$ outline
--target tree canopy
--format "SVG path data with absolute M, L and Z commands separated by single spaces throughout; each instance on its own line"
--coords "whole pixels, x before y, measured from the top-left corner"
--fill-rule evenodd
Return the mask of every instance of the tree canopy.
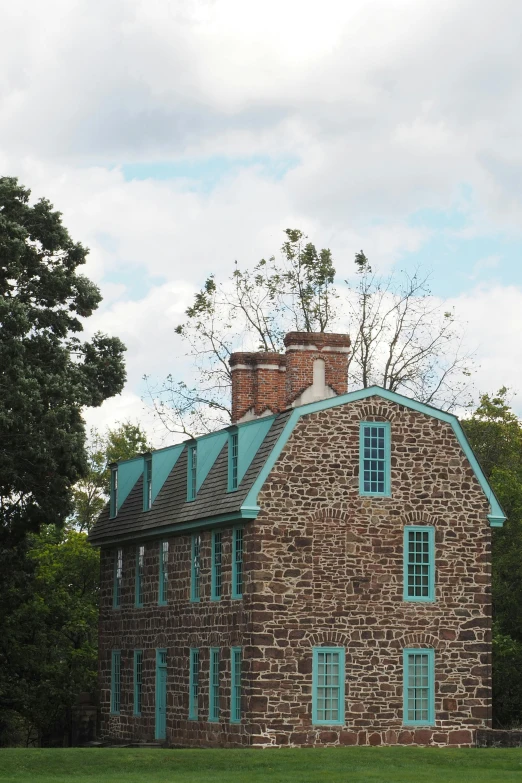
M 69 729 L 68 711 L 81 691 L 95 692 L 97 671 L 99 568 L 99 552 L 88 543 L 87 532 L 107 501 L 109 485 L 108 463 L 118 459 L 129 459 L 147 450 L 147 437 L 138 424 L 125 422 L 103 432 L 93 430 L 87 444 L 88 474 L 74 487 L 72 499 L 73 512 L 63 529 L 53 525 L 44 525 L 39 534 L 29 534 L 4 555 L 3 561 L 11 577 L 5 582 L 0 610 L 0 746 L 12 744 L 46 744 L 60 742 Z
M 11 541 L 29 531 L 37 531 L 42 524 L 61 524 L 71 511 L 71 488 L 87 471 L 82 413 L 83 406 L 96 406 L 122 390 L 125 379 L 123 355 L 125 348 L 119 339 L 98 333 L 90 340 L 80 340 L 84 320 L 95 311 L 101 299 L 99 289 L 77 270 L 85 263 L 88 251 L 83 245 L 72 240 L 62 222 L 61 216 L 45 198 L 30 204 L 30 191 L 19 184 L 16 178 L 2 177 L 0 182 L 0 536 Z
M 93 428 L 90 433 L 87 451 L 87 472 L 77 483 L 73 489 L 73 512 L 71 518 L 72 524 L 80 531 L 88 532 L 101 512 L 109 497 L 110 470 L 108 466 L 112 462 L 129 459 L 150 450 L 146 434 L 138 424 L 127 421 L 119 424 L 113 428 L 109 428 L 103 434 Z
M 479 405 L 472 416 L 462 422 L 467 435 L 481 463 L 485 473 L 507 516 L 503 529 L 494 531 L 492 554 L 493 628 L 493 667 L 494 717 L 497 725 L 504 726 L 519 725 L 522 720 L 522 423 L 514 413 L 508 402 L 508 391 L 504 386 L 494 395 L 485 394 L 481 396 Z
M 282 351 L 284 334 L 289 331 L 325 332 L 332 331 L 348 333 L 352 341 L 349 365 L 350 389 L 365 388 L 374 384 L 415 397 L 421 401 L 449 409 L 463 403 L 468 385 L 470 357 L 462 351 L 461 330 L 452 311 L 447 310 L 430 295 L 428 275 L 395 272 L 387 277 L 376 275 L 363 251 L 355 254 L 353 275 L 343 285 L 336 281 L 336 271 L 330 249 L 317 249 L 299 229 L 286 229 L 280 256 L 261 260 L 251 269 L 243 269 L 236 263 L 229 279 L 218 282 L 212 274 L 196 294 L 183 322 L 176 329 L 196 370 L 194 384 L 175 378 L 171 373 L 160 387 L 149 384 L 149 395 L 158 416 L 169 430 L 194 436 L 229 424 L 231 375 L 227 359 L 234 350 Z

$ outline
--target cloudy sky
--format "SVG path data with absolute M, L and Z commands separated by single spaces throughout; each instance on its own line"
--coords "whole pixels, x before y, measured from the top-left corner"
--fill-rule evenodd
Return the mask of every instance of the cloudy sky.
M 88 415 L 88 423 L 111 424 L 118 420 L 143 417 L 143 373 L 157 379 L 182 375 L 181 347 L 173 331 L 194 291 L 211 271 L 225 277 L 236 258 L 246 266 L 278 250 L 286 227 L 302 227 L 316 244 L 331 247 L 341 279 L 349 273 L 355 252 L 362 247 L 378 270 L 420 265 L 433 271 L 432 292 L 455 306 L 477 355 L 476 391 L 495 391 L 502 383 L 522 392 L 522 58 L 522 5 L 519 0 L 274 0 L 257 3 L 229 0 L 19 0 L 3 6 L 0 57 L 0 173 L 17 176 L 37 197 L 47 196 L 62 213 L 72 236 L 92 249 L 86 272 L 100 287 L 105 301 L 88 327 L 118 335 L 127 345 L 128 384 L 123 394 Z M 513 402 L 522 414 L 522 393 Z

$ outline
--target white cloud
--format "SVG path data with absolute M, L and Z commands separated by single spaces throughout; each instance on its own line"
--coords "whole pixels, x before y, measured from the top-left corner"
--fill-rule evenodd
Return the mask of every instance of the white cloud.
M 302 227 L 318 245 L 333 248 L 341 280 L 350 273 L 354 252 L 363 247 L 375 267 L 384 271 L 407 253 L 419 251 L 435 232 L 411 225 L 410 214 L 420 209 L 454 207 L 463 182 L 473 190 L 466 209 L 470 224 L 454 236 L 480 237 L 501 230 L 519 238 L 522 218 L 520 137 L 522 133 L 522 77 L 519 38 L 522 10 L 520 2 L 384 0 L 266 1 L 258 6 L 239 0 L 108 0 L 101 5 L 84 0 L 19 0 L 3 10 L 0 58 L 0 168 L 55 203 L 73 237 L 92 248 L 86 272 L 103 287 L 104 303 L 88 327 L 119 335 L 128 346 L 129 383 L 124 395 L 94 414 L 101 418 L 140 408 L 139 381 L 144 372 L 162 377 L 174 368 L 179 375 L 189 370 L 177 357 L 173 330 L 193 294 L 208 274 L 227 275 L 235 259 L 246 266 L 279 249 L 284 227 Z M 496 289 L 477 289 L 455 300 L 480 336 L 481 385 L 507 371 L 520 386 L 516 368 L 519 292 L 514 288 Z M 299 161 L 280 181 L 253 165 L 230 175 L 209 192 L 196 192 L 181 181 L 125 181 L 121 166 L 133 162 L 220 156 L 265 156 Z M 487 258 L 477 264 L 476 274 L 492 267 Z

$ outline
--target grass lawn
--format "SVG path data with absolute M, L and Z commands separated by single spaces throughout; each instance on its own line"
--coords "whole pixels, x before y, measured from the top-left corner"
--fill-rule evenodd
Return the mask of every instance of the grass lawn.
M 522 783 L 522 749 L 453 749 L 390 747 L 355 748 L 238 750 L 89 749 L 0 749 L 0 780 L 13 783 L 178 783 L 470 783 Z

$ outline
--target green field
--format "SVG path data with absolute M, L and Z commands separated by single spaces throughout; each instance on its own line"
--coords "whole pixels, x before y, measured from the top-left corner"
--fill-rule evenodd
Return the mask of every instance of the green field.
M 522 750 L 409 748 L 402 747 L 382 748 L 358 748 L 238 750 L 85 749 L 0 749 L 0 780 L 15 783 L 114 783 L 320 783 L 522 783 Z

